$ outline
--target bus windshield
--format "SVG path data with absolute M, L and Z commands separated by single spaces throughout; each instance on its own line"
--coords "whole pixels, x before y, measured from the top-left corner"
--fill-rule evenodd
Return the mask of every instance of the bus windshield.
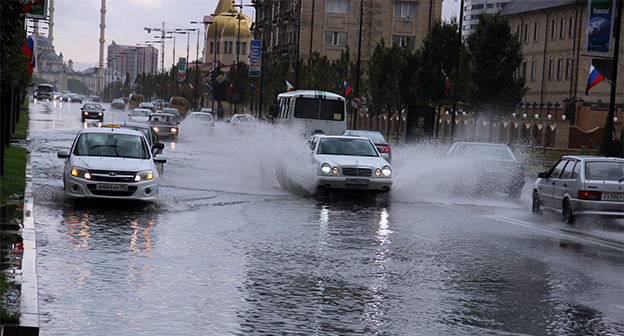
M 344 109 L 344 102 L 339 100 L 320 99 L 300 97 L 296 99 L 294 113 L 294 118 L 327 120 L 341 121 L 345 119 Z

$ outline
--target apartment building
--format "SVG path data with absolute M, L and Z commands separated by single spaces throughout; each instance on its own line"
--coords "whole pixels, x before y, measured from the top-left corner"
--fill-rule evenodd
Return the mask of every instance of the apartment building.
M 111 69 L 112 77 L 106 82 L 118 80 L 124 81 L 126 74 L 130 74 L 130 80 L 134 81 L 138 74 L 156 74 L 158 71 L 158 50 L 150 45 L 120 45 L 113 41 L 107 48 L 107 68 Z
M 377 44 L 383 38 L 387 46 L 394 44 L 406 45 L 410 48 L 417 49 L 436 19 L 441 19 L 442 0 L 416 0 L 384 1 L 364 0 L 360 1 L 340 0 L 252 0 L 256 8 L 255 38 L 262 40 L 265 52 L 277 55 L 288 55 L 294 58 L 298 55 L 302 59 L 308 59 L 315 52 L 332 60 L 339 58 L 342 51 L 349 46 L 353 60 L 358 58 L 358 47 L 361 46 L 361 60 L 363 65 L 369 60 Z
M 478 19 L 479 15 L 484 12 L 490 14 L 498 13 L 501 9 L 505 7 L 511 0 L 466 0 L 464 3 L 463 17 L 462 28 L 462 37 L 467 36 L 475 30 L 479 20 Z

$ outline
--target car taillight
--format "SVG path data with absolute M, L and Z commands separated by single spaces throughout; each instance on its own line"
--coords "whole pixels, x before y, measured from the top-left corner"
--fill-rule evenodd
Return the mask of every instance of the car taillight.
M 601 198 L 601 192 L 597 191 L 585 191 L 579 190 L 578 193 L 578 199 L 589 200 L 600 200 Z
M 387 147 L 381 147 L 380 146 L 379 151 L 383 153 L 390 152 L 390 148 L 389 146 Z

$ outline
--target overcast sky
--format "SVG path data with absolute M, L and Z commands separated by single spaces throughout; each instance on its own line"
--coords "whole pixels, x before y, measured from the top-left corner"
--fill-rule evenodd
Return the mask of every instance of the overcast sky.
M 177 28 L 203 28 L 203 25 L 190 24 L 191 21 L 202 21 L 204 15 L 210 15 L 215 9 L 219 0 L 106 0 L 106 23 L 104 61 L 107 57 L 106 48 L 112 41 L 125 45 L 134 45 L 156 40 L 153 36 L 161 34 L 157 31 L 148 34 L 143 27 L 160 28 L 165 21 L 165 30 L 173 30 Z M 97 65 L 99 54 L 99 39 L 100 9 L 102 0 L 55 0 L 54 23 L 54 44 L 57 54 L 63 53 L 64 61 L 73 60 L 75 69 L 83 70 L 90 66 Z M 459 10 L 459 0 L 443 0 L 442 20 L 450 20 L 450 16 L 456 16 Z M 188 35 L 174 34 L 176 42 L 176 58 L 186 55 Z M 173 39 L 166 39 L 165 46 L 165 68 L 169 69 L 173 60 Z M 196 59 L 197 35 L 193 32 L 190 37 L 189 48 L 190 60 Z M 250 6 L 243 9 L 244 13 L 255 20 L 254 8 Z M 153 44 L 159 51 L 159 68 L 161 53 L 160 44 Z M 243 0 L 243 5 L 251 5 L 251 0 Z M 200 56 L 203 45 L 200 39 Z M 41 30 L 46 36 L 48 30 Z M 237 5 L 242 2 L 237 0 Z

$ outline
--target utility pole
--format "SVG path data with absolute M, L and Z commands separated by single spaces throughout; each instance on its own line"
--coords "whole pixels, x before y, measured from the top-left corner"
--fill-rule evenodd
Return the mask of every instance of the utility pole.
M 614 130 L 614 122 L 615 106 L 617 83 L 617 75 L 619 56 L 620 38 L 623 2 L 621 0 L 616 2 L 618 12 L 615 20 L 614 35 L 615 40 L 614 43 L 613 69 L 612 76 L 610 99 L 610 104 L 605 127 L 605 131 L 607 134 L 607 140 L 605 146 L 605 151 L 604 155 L 607 156 L 611 153 L 612 147 L 611 141 Z M 621 153 L 617 154 L 621 156 Z
M 105 38 L 105 30 L 106 26 L 105 22 L 106 6 L 106 0 L 101 0 L 101 10 L 100 8 L 101 15 L 100 30 L 100 34 L 99 43 L 100 43 L 99 50 L 99 59 L 98 74 L 98 78 L 96 90 L 98 92 L 102 89 L 103 71 L 104 54 Z

